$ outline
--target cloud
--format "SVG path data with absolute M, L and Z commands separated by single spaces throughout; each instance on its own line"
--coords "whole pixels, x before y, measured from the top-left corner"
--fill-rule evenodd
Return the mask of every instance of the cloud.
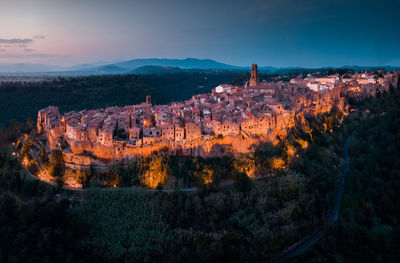
M 33 39 L 42 39 L 46 38 L 42 35 L 37 35 L 33 36 Z
M 5 52 L 6 50 L 7 49 L 0 48 L 0 52 Z
M 56 56 L 52 54 L 43 53 L 39 53 L 23 54 L 13 54 L 8 53 L 4 54 L 0 54 L 0 58 L 14 58 L 18 59 L 33 58 L 51 58 Z
M 28 48 L 24 49 L 24 52 L 28 52 L 26 53 L 32 52 L 35 50 L 33 49 Z
M 0 44 L 4 44 L 19 45 L 27 45 L 32 43 L 33 41 L 33 39 L 22 39 L 15 38 L 11 39 L 0 39 Z

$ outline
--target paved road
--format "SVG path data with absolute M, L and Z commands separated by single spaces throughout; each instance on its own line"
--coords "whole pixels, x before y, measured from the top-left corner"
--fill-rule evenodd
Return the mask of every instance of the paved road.
M 319 227 L 313 232 L 300 241 L 285 249 L 275 258 L 270 262 L 277 263 L 284 262 L 302 253 L 320 239 L 325 234 L 327 229 L 325 225 Z M 336 195 L 335 202 L 329 214 L 327 222 L 332 223 L 336 221 L 339 211 L 341 203 L 343 197 L 344 187 L 344 180 L 349 168 L 349 160 L 348 151 L 349 145 L 355 134 L 352 134 L 346 141 L 344 148 L 344 154 L 345 164 L 341 176 L 338 188 Z M 194 187 L 192 188 L 183 188 L 178 191 L 185 192 L 195 192 L 199 189 Z M 80 191 L 84 191 L 88 189 L 77 189 L 66 187 L 62 187 L 67 190 Z M 156 190 L 137 187 L 125 187 L 130 189 L 134 188 L 141 189 L 147 191 L 158 191 Z M 221 182 L 221 186 L 232 185 L 234 181 L 229 181 L 225 182 Z M 163 189 L 162 192 L 173 192 L 175 189 Z M 252 180 L 257 180 L 263 177 L 256 177 Z M 121 188 L 109 188 L 112 189 L 122 189 Z M 37 177 L 30 174 L 37 179 Z
M 326 233 L 327 227 L 323 225 L 310 234 L 300 241 L 285 249 L 275 258 L 270 262 L 277 263 L 284 262 L 302 253 L 320 239 Z M 349 160 L 348 151 L 349 145 L 354 136 L 353 133 L 346 141 L 344 148 L 344 154 L 345 164 L 341 176 L 338 188 L 336 195 L 335 202 L 329 214 L 327 222 L 332 223 L 336 221 L 343 196 L 344 188 L 344 180 L 349 168 Z

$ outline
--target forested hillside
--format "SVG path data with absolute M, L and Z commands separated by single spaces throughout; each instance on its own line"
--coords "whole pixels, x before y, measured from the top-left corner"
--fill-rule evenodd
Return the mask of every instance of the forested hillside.
M 265 145 L 257 149 L 255 153 L 236 160 L 224 160 L 172 158 L 169 162 L 173 168 L 169 172 L 184 180 L 196 180 L 203 168 L 217 177 L 228 171 L 234 174 L 235 184 L 224 187 L 218 186 L 218 182 L 195 193 L 144 191 L 136 189 L 108 189 L 94 188 L 82 193 L 69 191 L 46 185 L 29 177 L 13 156 L 10 142 L 14 141 L 19 132 L 29 132 L 29 126 L 13 123 L 10 128 L 0 130 L 0 262 L 235 262 L 266 262 L 294 243 L 300 240 L 326 221 L 326 217 L 332 204 L 343 165 L 344 142 L 354 131 L 354 137 L 349 149 L 350 168 L 346 178 L 343 200 L 338 220 L 331 225 L 326 235 L 303 254 L 291 260 L 295 262 L 398 262 L 400 245 L 399 232 L 400 207 L 398 203 L 400 190 L 400 126 L 399 88 L 351 106 L 356 109 L 339 125 L 340 114 L 336 111 L 309 120 L 301 129 L 293 130 L 287 140 L 280 142 L 277 146 Z M 268 176 L 258 181 L 251 181 L 237 169 L 253 163 Z M 229 168 L 223 171 L 217 168 L 223 164 Z M 126 173 L 135 179 L 135 170 Z
M 259 148 L 254 155 L 246 156 L 237 160 L 217 160 L 175 159 L 170 161 L 189 173 L 183 173 L 177 169 L 169 171 L 185 180 L 190 180 L 193 173 L 195 177 L 210 174 L 214 179 L 225 173 L 235 173 L 234 186 L 218 187 L 218 181 L 196 193 L 173 193 L 153 192 L 131 189 L 92 189 L 77 197 L 71 197 L 68 191 L 54 188 L 47 189 L 40 183 L 26 176 L 10 154 L 4 149 L 1 160 L 2 174 L 0 185 L 3 190 L 0 209 L 7 212 L 0 220 L 6 226 L 0 234 L 2 260 L 12 259 L 16 262 L 23 262 L 28 258 L 38 262 L 36 255 L 55 261 L 75 262 L 78 258 L 87 262 L 88 258 L 103 262 L 117 261 L 122 262 L 140 261 L 187 262 L 194 259 L 199 262 L 262 260 L 270 259 L 282 249 L 300 239 L 322 221 L 331 205 L 343 161 L 342 156 L 344 136 L 340 135 L 341 129 L 337 127 L 340 115 L 336 112 L 308 120 L 307 131 L 300 129 L 292 132 L 290 137 L 276 146 L 266 145 Z M 274 174 L 259 181 L 252 182 L 239 170 L 253 164 L 264 171 L 265 175 Z M 6 143 L 18 130 L 25 129 L 14 124 L 7 130 L 3 130 L 2 137 Z M 231 164 L 226 170 L 216 169 L 225 162 Z M 50 207 L 55 211 L 44 216 L 43 212 Z M 329 133 L 330 128 L 338 133 Z M 15 252 L 20 250 L 26 251 L 21 254 Z M 36 222 L 33 226 L 27 222 Z M 36 206 L 30 201 L 35 200 Z
M 347 126 L 349 130 L 354 130 L 355 136 L 350 146 L 350 169 L 345 182 L 345 191 L 342 206 L 337 223 L 333 225 L 327 235 L 306 253 L 292 262 L 398 262 L 400 257 L 400 200 L 400 91 L 391 89 L 390 94 L 384 93 L 376 99 L 368 99 L 356 106 L 357 110 L 349 120 Z
M 142 75 L 109 75 L 65 78 L 59 77 L 54 80 L 38 81 L 24 81 L 0 82 L 0 126 L 8 126 L 10 121 L 14 119 L 21 122 L 25 122 L 29 118 L 36 120 L 38 110 L 51 105 L 59 106 L 61 112 L 74 110 L 93 109 L 111 106 L 121 106 L 137 104 L 144 101 L 146 95 L 151 95 L 153 104 L 166 104 L 172 101 L 181 101 L 187 99 L 196 94 L 209 93 L 216 85 L 227 83 L 234 85 L 242 85 L 249 79 L 250 74 L 242 71 L 222 70 L 191 70 L 186 72 L 177 73 Z M 260 74 L 260 80 L 273 81 L 287 81 L 300 75 L 305 77 L 309 71 L 293 71 L 286 74 Z M 346 69 L 334 70 L 328 69 L 312 72 L 317 76 L 321 74 L 332 74 L 336 73 L 343 74 L 350 71 Z
M 59 106 L 61 112 L 73 110 L 93 109 L 110 106 L 120 106 L 137 104 L 144 101 L 146 95 L 151 95 L 153 104 L 164 104 L 172 101 L 189 99 L 193 95 L 203 93 L 209 93 L 211 89 L 220 84 L 229 82 L 241 73 L 240 72 L 230 71 L 210 71 L 206 72 L 191 72 L 172 74 L 150 75 L 127 75 L 99 76 L 68 78 L 59 78 L 53 81 L 33 82 L 8 82 L 0 84 L 0 125 L 8 126 L 10 120 L 14 119 L 20 121 L 25 122 L 27 118 L 31 118 L 36 119 L 38 110 L 51 105 Z

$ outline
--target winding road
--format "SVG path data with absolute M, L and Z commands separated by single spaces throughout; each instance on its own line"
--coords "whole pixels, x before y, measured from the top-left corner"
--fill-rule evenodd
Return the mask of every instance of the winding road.
M 355 134 L 352 134 L 346 141 L 344 148 L 344 158 L 345 162 L 336 194 L 335 202 L 330 211 L 326 223 L 319 227 L 307 236 L 300 241 L 285 249 L 277 256 L 270 262 L 274 263 L 278 263 L 285 262 L 290 259 L 302 253 L 316 242 L 325 235 L 329 225 L 337 220 L 338 215 L 343 196 L 344 190 L 344 183 L 345 177 L 349 169 L 349 155 L 348 153 L 349 145 Z M 198 191 L 198 188 L 195 187 L 191 188 L 184 188 L 178 190 L 184 192 L 194 192 Z M 76 189 L 63 186 L 64 189 L 69 190 L 82 192 L 88 189 Z M 147 191 L 159 191 L 157 190 L 150 189 L 146 189 L 139 187 L 126 187 L 131 189 L 134 188 L 141 189 Z M 225 182 L 221 182 L 221 186 L 225 186 L 233 184 L 233 181 L 229 181 Z M 162 189 L 163 192 L 171 192 L 176 191 L 173 189 Z M 29 175 L 30 175 L 36 179 L 41 180 L 32 174 L 27 170 Z M 257 180 L 263 177 L 256 177 L 252 180 Z M 53 183 L 47 182 L 52 185 L 54 185 Z M 121 187 L 117 188 L 121 190 Z
M 278 263 L 285 262 L 290 259 L 302 253 L 320 239 L 326 232 L 329 224 L 325 224 L 318 228 L 310 234 L 300 241 L 285 249 L 276 257 L 270 262 L 274 263 Z M 349 169 L 349 158 L 348 151 L 349 145 L 355 134 L 352 134 L 346 141 L 344 148 L 344 156 L 345 162 L 343 170 L 341 176 L 334 204 L 330 211 L 327 223 L 331 223 L 335 222 L 338 216 L 339 211 L 344 191 L 344 183 L 345 177 Z

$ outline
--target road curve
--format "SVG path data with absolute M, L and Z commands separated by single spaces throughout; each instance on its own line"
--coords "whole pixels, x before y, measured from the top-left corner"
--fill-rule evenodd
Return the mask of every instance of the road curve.
M 326 224 L 323 224 L 307 236 L 300 241 L 285 249 L 276 257 L 270 262 L 275 263 L 279 263 L 284 262 L 300 254 L 304 251 L 311 246 L 322 237 L 323 237 L 327 229 Z M 348 151 L 349 145 L 355 134 L 352 134 L 346 141 L 344 148 L 344 155 L 345 163 L 342 172 L 334 204 L 330 211 L 329 216 L 326 222 L 331 223 L 335 222 L 337 218 L 343 196 L 344 188 L 344 183 L 345 177 L 349 169 L 349 158 Z M 159 191 L 159 190 L 143 188 L 141 187 L 119 187 L 117 188 L 106 188 L 111 190 L 114 189 L 128 188 L 133 189 L 133 188 L 140 189 L 146 191 Z M 184 192 L 194 192 L 198 191 L 198 188 L 195 187 L 191 188 L 184 188 L 178 190 Z M 67 190 L 78 191 L 85 191 L 89 189 L 79 189 L 71 188 L 63 186 L 63 189 Z M 47 182 L 41 180 L 32 174 L 27 170 L 29 175 L 43 182 L 48 183 L 53 186 L 54 184 Z M 175 191 L 175 189 L 162 189 L 161 192 L 171 192 Z M 223 182 L 220 186 L 225 186 L 233 184 L 233 182 Z M 257 180 L 263 177 L 256 177 L 251 180 Z
M 311 246 L 322 237 L 323 237 L 327 230 L 327 224 L 323 224 L 310 234 L 304 238 L 300 241 L 285 249 L 276 257 L 270 262 L 274 263 L 278 263 L 285 262 L 290 259 L 300 254 L 304 251 Z M 344 183 L 345 177 L 349 169 L 349 158 L 348 151 L 349 145 L 355 134 L 352 134 L 346 141 L 344 148 L 344 155 L 345 163 L 342 172 L 334 204 L 330 211 L 327 223 L 332 223 L 336 221 L 343 196 L 344 188 Z

